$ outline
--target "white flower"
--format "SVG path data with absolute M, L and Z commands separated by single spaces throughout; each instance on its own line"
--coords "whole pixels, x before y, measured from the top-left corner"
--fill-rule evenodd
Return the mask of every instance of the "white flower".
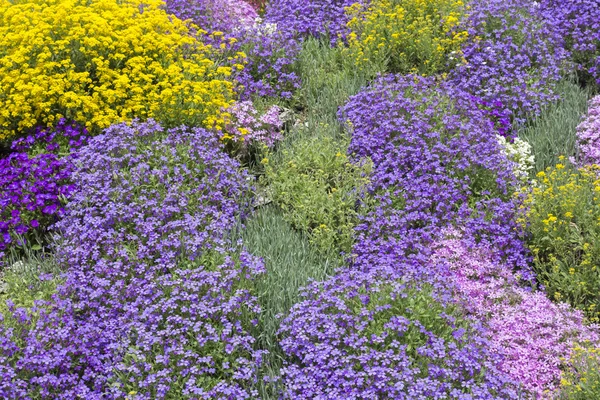
M 513 162 L 513 172 L 516 178 L 523 184 L 527 184 L 529 181 L 529 173 L 534 167 L 535 161 L 531 145 L 527 142 L 519 138 L 514 139 L 513 143 L 508 142 L 505 137 L 496 134 L 497 140 L 501 147 L 503 152 L 508 159 Z

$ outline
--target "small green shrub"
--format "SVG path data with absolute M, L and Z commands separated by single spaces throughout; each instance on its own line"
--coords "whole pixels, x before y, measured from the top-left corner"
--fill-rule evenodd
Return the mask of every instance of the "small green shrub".
M 310 241 L 322 251 L 326 252 L 332 250 L 349 252 L 353 243 L 353 229 L 357 222 L 359 199 L 368 180 L 371 165 L 368 161 L 358 164 L 351 163 L 346 153 L 348 142 L 346 138 L 337 138 L 327 135 L 304 135 L 300 133 L 298 138 L 293 138 L 277 153 L 268 154 L 263 160 L 265 167 L 264 183 L 268 185 L 270 198 L 284 210 L 284 219 L 301 231 L 307 233 Z M 329 128 L 326 124 L 307 128 L 318 131 Z
M 252 254 L 263 257 L 266 273 L 255 281 L 255 294 L 258 298 L 261 308 L 255 334 L 258 346 L 269 351 L 263 373 L 267 376 L 278 377 L 284 355 L 280 347 L 277 333 L 281 321 L 299 299 L 299 289 L 307 284 L 311 279 L 322 281 L 343 263 L 341 257 L 334 255 L 326 257 L 316 251 L 304 235 L 293 229 L 283 216 L 281 210 L 271 204 L 258 209 L 246 223 L 242 235 L 245 246 Z M 259 386 L 260 399 L 279 399 L 277 384 L 260 381 Z
M 561 163 L 537 174 L 539 183 L 533 188 L 525 202 L 527 208 L 527 227 L 529 235 L 529 245 L 534 257 L 534 267 L 540 283 L 544 285 L 550 297 L 558 301 L 564 301 L 585 312 L 590 321 L 598 323 L 600 315 L 600 182 L 597 175 L 600 171 L 600 166 L 594 166 L 583 169 L 574 170 Z
M 10 300 L 15 308 L 31 309 L 36 301 L 41 300 L 48 301 L 56 291 L 57 287 L 61 282 L 61 269 L 50 254 L 36 254 L 29 248 L 24 249 L 25 256 L 19 259 L 11 254 L 3 261 L 6 266 L 0 273 L 0 318 L 4 318 L 0 323 L 7 328 L 11 328 L 18 332 L 23 331 L 23 324 L 15 320 L 6 301 Z M 30 315 L 35 318 L 34 314 Z
M 369 63 L 364 65 L 363 69 L 357 70 L 353 60 L 349 58 L 344 49 L 340 47 L 332 48 L 326 43 L 312 38 L 306 40 L 298 57 L 298 73 L 302 81 L 302 86 L 298 93 L 296 101 L 300 103 L 299 107 L 305 109 L 313 115 L 326 120 L 329 124 L 337 121 L 337 112 L 339 107 L 346 103 L 348 97 L 357 93 L 371 79 L 376 76 L 379 70 L 375 64 Z
M 536 171 L 542 171 L 558 162 L 559 155 L 571 156 L 575 154 L 576 129 L 587 109 L 587 102 L 590 96 L 590 92 L 581 88 L 575 83 L 569 80 L 564 80 L 557 86 L 557 92 L 561 99 L 557 102 L 548 106 L 539 116 L 533 119 L 519 131 L 519 136 L 530 144 L 536 161 Z
M 581 400 L 600 399 L 600 349 L 591 347 L 586 347 L 576 346 L 572 351 L 570 368 L 565 371 L 561 379 L 561 388 L 559 398 L 566 400 Z
M 376 62 L 381 70 L 394 73 L 431 75 L 447 70 L 450 59 L 454 57 L 454 63 L 461 62 L 462 55 L 460 51 L 461 44 L 466 41 L 469 32 L 457 29 L 466 9 L 464 2 L 460 0 L 375 0 L 363 6 L 358 3 L 348 10 L 352 18 L 347 25 L 353 30 L 349 37 L 349 57 L 354 60 L 357 67 Z

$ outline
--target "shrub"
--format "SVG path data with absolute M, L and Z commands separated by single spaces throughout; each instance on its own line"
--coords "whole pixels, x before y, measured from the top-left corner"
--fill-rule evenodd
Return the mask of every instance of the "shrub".
M 220 110 L 229 104 L 232 93 L 232 83 L 223 79 L 232 72 L 226 67 L 218 67 L 209 57 L 212 51 L 190 35 L 188 29 L 182 21 L 172 18 L 163 10 L 161 1 L 154 1 L 141 5 L 133 2 L 110 0 L 77 1 L 57 0 L 32 0 L 0 3 L 0 83 L 3 89 L 0 93 L 0 140 L 5 140 L 39 125 L 50 127 L 61 118 L 73 120 L 95 132 L 115 122 L 141 118 L 159 118 L 172 125 L 185 121 L 210 127 L 223 127 L 223 119 Z
M 282 130 L 284 122 L 281 117 L 283 111 L 278 105 L 273 105 L 261 115 L 252 102 L 247 100 L 234 103 L 227 111 L 231 114 L 230 120 L 226 125 L 224 139 L 231 141 L 245 149 L 252 145 L 259 145 L 272 147 L 282 139 Z
M 15 140 L 12 145 L 13 152 L 6 158 L 0 160 L 0 260 L 7 250 L 23 246 L 27 242 L 34 247 L 42 244 L 44 240 L 39 237 L 56 219 L 64 214 L 64 201 L 76 190 L 70 179 L 74 168 L 74 161 L 77 157 L 76 150 L 89 139 L 87 130 L 76 124 L 70 124 L 61 119 L 54 129 L 38 129 L 35 135 Z
M 513 162 L 513 173 L 520 182 L 520 185 L 527 185 L 530 181 L 530 171 L 535 167 L 535 159 L 532 153 L 532 147 L 528 142 L 516 137 L 512 141 L 508 140 L 503 136 L 497 134 L 497 139 L 501 147 L 501 150 L 508 159 Z
M 536 164 L 535 172 L 543 171 L 548 167 L 555 165 L 561 155 L 569 158 L 576 155 L 577 127 L 581 121 L 582 115 L 586 113 L 590 91 L 583 89 L 577 84 L 568 79 L 563 79 L 558 85 L 557 90 L 560 100 L 545 107 L 539 116 L 530 119 L 528 123 L 518 129 L 518 135 L 531 144 Z
M 438 0 L 434 1 L 416 0 L 376 0 L 366 5 L 353 7 L 349 12 L 352 17 L 348 24 L 352 32 L 349 36 L 349 50 L 359 66 L 367 63 L 378 62 L 383 70 L 394 73 L 432 75 L 449 69 L 449 64 L 461 63 L 460 45 L 467 39 L 467 31 L 456 29 L 466 10 L 462 0 Z
M 286 386 L 286 398 L 300 399 L 373 398 L 432 398 L 511 399 L 517 397 L 509 379 L 495 367 L 499 359 L 489 350 L 489 344 L 482 327 L 463 315 L 461 309 L 440 299 L 430 286 L 416 287 L 394 278 L 394 272 L 374 267 L 369 273 L 358 271 L 345 271 L 322 283 L 309 286 L 303 294 L 304 300 L 294 306 L 290 315 L 281 325 L 282 347 L 292 361 L 283 368 L 283 379 Z
M 582 346 L 578 345 L 573 348 L 572 365 L 566 370 L 561 380 L 561 389 L 559 398 L 566 400 L 586 400 L 600 397 L 600 359 L 599 348 L 586 345 Z
M 600 96 L 596 96 L 589 101 L 589 106 L 588 113 L 584 120 L 577 126 L 577 145 L 578 161 L 585 165 L 588 164 L 600 164 Z
M 346 154 L 347 144 L 343 139 L 323 134 L 321 135 L 306 135 L 293 138 L 277 153 L 267 156 L 263 161 L 265 168 L 264 182 L 268 187 L 270 198 L 284 210 L 284 218 L 296 228 L 307 233 L 310 241 L 323 251 L 335 250 L 349 252 L 353 243 L 353 229 L 357 222 L 358 214 L 357 209 L 358 201 L 367 182 L 370 169 L 368 161 L 356 164 L 351 163 L 349 158 Z M 313 129 L 326 131 L 329 127 L 322 125 Z
M 60 236 L 57 252 L 58 264 L 70 266 L 64 281 L 51 301 L 39 305 L 40 315 L 33 320 L 26 310 L 11 307 L 10 314 L 23 326 L 18 336 L 9 328 L 0 328 L 1 382 L 12 382 L 0 391 L 2 398 L 124 398 L 130 395 L 141 399 L 160 398 L 248 398 L 254 396 L 253 386 L 262 352 L 253 350 L 254 339 L 248 332 L 258 308 L 249 290 L 251 280 L 263 270 L 262 264 L 229 239 L 229 231 L 234 227 L 249 189 L 246 174 L 238 172 L 239 164 L 226 155 L 213 132 L 182 127 L 165 131 L 159 124 L 151 122 L 113 125 L 83 148 L 73 180 L 78 190 L 67 207 L 67 215 L 57 226 Z
M 500 100 L 517 123 L 522 123 L 528 114 L 539 114 L 543 105 L 556 99 L 555 89 L 566 56 L 559 33 L 544 19 L 534 2 L 523 2 L 519 0 L 477 0 L 470 3 L 469 16 L 458 29 L 469 31 L 469 39 L 463 46 L 462 50 L 466 62 L 454 69 L 450 76 L 453 84 L 488 101 Z
M 598 239 L 600 232 L 600 202 L 598 196 L 600 189 L 600 181 L 597 176 L 598 167 L 594 166 L 573 171 L 562 163 L 538 173 L 539 183 L 531 190 L 525 205 L 529 207 L 527 215 L 527 229 L 529 233 L 529 246 L 534 256 L 534 266 L 541 284 L 545 286 L 550 297 L 558 301 L 566 301 L 574 307 L 584 311 L 591 321 L 598 322 L 600 314 L 600 274 L 598 270 L 600 259 L 600 247 Z

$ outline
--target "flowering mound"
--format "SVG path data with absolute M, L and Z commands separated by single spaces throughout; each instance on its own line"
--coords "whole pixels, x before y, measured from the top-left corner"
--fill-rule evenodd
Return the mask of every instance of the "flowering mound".
M 350 18 L 345 9 L 356 3 L 362 3 L 362 0 L 273 0 L 268 3 L 265 14 L 265 21 L 277 24 L 278 29 L 282 30 L 296 37 L 302 37 L 313 36 L 318 38 L 323 37 L 328 37 L 333 45 L 340 39 L 345 39 L 349 31 L 347 24 Z
M 554 88 L 560 77 L 561 68 L 566 56 L 561 36 L 543 17 L 538 6 L 534 2 L 515 0 L 475 0 L 470 3 L 469 17 L 465 21 L 463 29 L 468 30 L 469 39 L 463 47 L 463 55 L 466 62 L 454 69 L 450 75 L 450 79 L 454 85 L 488 101 L 500 100 L 517 122 L 523 122 L 526 115 L 531 113 L 538 114 L 543 105 L 557 98 Z
M 549 23 L 557 27 L 566 41 L 566 47 L 578 69 L 600 85 L 600 7 L 596 0 L 543 0 L 541 6 Z
M 361 225 L 357 228 L 358 242 L 353 251 L 359 256 L 357 264 L 368 269 L 372 265 L 397 265 L 401 274 L 433 275 L 430 266 L 423 262 L 423 256 L 429 253 L 429 244 L 443 227 L 452 224 L 464 225 L 469 236 L 494 245 L 500 254 L 514 265 L 524 268 L 523 273 L 529 281 L 532 277 L 526 266 L 523 245 L 519 239 L 520 230 L 515 221 L 517 205 L 512 198 L 512 188 L 518 184 L 513 174 L 514 164 L 506 158 L 496 137 L 494 124 L 488 117 L 488 111 L 479 109 L 477 100 L 465 92 L 453 89 L 448 84 L 437 88 L 433 79 L 410 76 L 390 76 L 379 79 L 371 86 L 350 99 L 341 112 L 353 134 L 349 152 L 359 157 L 370 157 L 375 165 L 370 188 L 380 206 L 364 217 Z M 413 260 L 408 263 L 398 263 L 408 258 Z
M 70 177 L 74 169 L 73 160 L 78 156 L 74 153 L 87 139 L 88 133 L 86 129 L 74 124 L 69 124 L 62 119 L 53 130 L 38 129 L 35 135 L 15 140 L 11 147 L 13 151 L 8 157 L 0 160 L 0 259 L 3 255 L 5 250 L 19 241 L 16 235 L 20 235 L 25 239 L 46 228 L 59 216 L 64 213 L 62 200 L 70 196 L 75 188 L 71 182 Z
M 437 0 L 433 1 L 415 0 L 392 1 L 386 0 L 375 0 L 366 5 L 354 7 L 348 11 L 353 17 L 348 24 L 352 31 L 349 37 L 350 50 L 358 65 L 375 62 L 380 63 L 383 70 L 395 73 L 409 73 L 429 75 L 447 70 L 452 58 L 455 64 L 460 58 L 459 52 L 461 43 L 467 39 L 467 32 L 456 29 L 465 12 L 465 6 L 462 0 Z
M 583 325 L 581 313 L 572 309 L 565 303 L 553 304 L 543 292 L 536 292 L 520 287 L 520 282 L 507 265 L 494 261 L 493 253 L 489 247 L 463 241 L 459 232 L 455 230 L 445 232 L 446 237 L 435 244 L 435 251 L 431 259 L 431 264 L 449 263 L 448 283 L 454 286 L 457 300 L 465 306 L 471 314 L 488 326 L 492 339 L 489 345 L 490 352 L 504 356 L 499 369 L 521 384 L 525 391 L 542 399 L 552 397 L 558 387 L 562 371 L 568 364 L 572 347 L 577 344 L 593 341 L 596 345 L 600 344 L 599 337 Z
M 262 264 L 227 239 L 248 189 L 245 174 L 238 172 L 239 165 L 223 153 L 215 135 L 202 129 L 176 128 L 166 132 L 157 123 L 135 123 L 131 126 L 121 124 L 112 126 L 81 150 L 77 171 L 72 176 L 78 190 L 67 207 L 67 215 L 56 227 L 62 234 L 57 251 L 59 262 L 70 267 L 66 279 L 51 303 L 41 304 L 30 313 L 13 307 L 12 314 L 3 316 L 20 321 L 21 329 L 0 328 L 0 395 L 4 398 L 85 398 L 90 399 L 123 398 L 132 393 L 139 399 L 164 398 L 175 395 L 188 398 L 248 398 L 254 395 L 250 389 L 262 353 L 252 350 L 253 339 L 248 333 L 249 318 L 258 308 L 247 289 L 249 280 L 262 271 Z
M 216 125 L 222 127 L 221 108 L 229 104 L 233 85 L 222 78 L 230 73 L 229 68 L 217 67 L 209 57 L 212 51 L 190 35 L 187 27 L 182 21 L 172 18 L 163 10 L 161 1 L 152 1 L 142 4 L 128 1 L 104 0 L 35 0 L 23 2 L 0 2 L 0 79 L 0 141 L 40 125 L 49 127 L 62 117 L 75 121 L 95 131 L 116 122 L 140 118 L 163 118 L 170 124 L 179 123 L 183 120 L 210 127 Z
M 483 328 L 461 314 L 460 309 L 444 302 L 428 287 L 415 288 L 393 277 L 396 272 L 373 268 L 368 274 L 357 271 L 343 272 L 322 284 L 314 284 L 307 288 L 302 302 L 294 306 L 290 315 L 282 324 L 281 332 L 285 337 L 281 343 L 283 350 L 297 361 L 282 370 L 287 389 L 286 398 L 297 399 L 368 399 L 391 398 L 397 399 L 438 398 L 463 399 L 508 399 L 517 398 L 511 381 L 494 366 L 500 361 L 490 350 Z
M 588 164 L 600 164 L 600 96 L 596 96 L 589 101 L 588 114 L 577 128 L 577 146 L 579 162 L 585 165 Z

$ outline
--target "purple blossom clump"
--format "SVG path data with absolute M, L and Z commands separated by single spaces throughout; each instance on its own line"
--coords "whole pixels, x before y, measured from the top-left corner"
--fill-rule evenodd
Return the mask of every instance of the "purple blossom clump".
M 395 271 L 385 268 L 373 268 L 366 273 L 357 270 L 345 271 L 322 283 L 315 283 L 305 289 L 303 301 L 293 307 L 289 316 L 281 325 L 282 348 L 294 361 L 283 368 L 282 375 L 286 389 L 285 398 L 296 399 L 482 399 L 517 399 L 513 382 L 495 366 L 501 361 L 490 349 L 490 343 L 481 325 L 465 317 L 458 308 L 446 303 L 429 286 L 415 287 L 395 277 Z
M 510 113 L 514 122 L 521 123 L 528 114 L 536 114 L 540 112 L 543 105 L 558 98 L 554 90 L 559 79 L 566 57 L 562 36 L 543 16 L 540 6 L 536 2 L 516 0 L 475 0 L 470 3 L 470 12 L 464 23 L 464 29 L 468 31 L 468 39 L 462 50 L 465 62 L 459 65 L 451 72 L 449 79 L 459 88 L 470 91 L 475 95 L 487 101 L 500 100 Z
M 517 202 L 512 195 L 516 183 L 512 163 L 503 155 L 496 138 L 497 130 L 488 110 L 478 107 L 479 101 L 469 94 L 446 83 L 436 87 L 434 79 L 415 76 L 387 76 L 379 79 L 370 86 L 351 98 L 339 114 L 351 131 L 352 137 L 349 152 L 357 157 L 370 157 L 375 165 L 370 188 L 379 206 L 363 217 L 356 230 L 357 242 L 353 252 L 357 257 L 356 266 L 367 270 L 372 265 L 396 265 L 401 275 L 431 277 L 434 273 L 426 261 L 430 243 L 436 238 L 440 229 L 452 224 L 465 226 L 468 235 L 480 242 L 489 243 L 512 265 L 522 269 L 523 276 L 528 280 L 533 280 L 533 273 L 527 265 L 525 248 L 521 240 L 521 229 L 516 222 Z
M 289 33 L 296 37 L 305 37 L 309 36 L 320 37 L 328 37 L 333 45 L 340 39 L 345 39 L 351 30 L 346 26 L 349 20 L 349 16 L 346 12 L 346 8 L 356 3 L 364 3 L 360 0 L 271 0 L 267 6 L 265 14 L 265 21 L 272 23 L 277 24 L 278 29 Z
M 600 86 L 600 6 L 597 0 L 541 0 L 541 6 L 549 23 L 557 27 L 565 40 L 566 47 L 576 65 L 577 69 L 592 78 Z
M 596 96 L 589 101 L 589 106 L 587 115 L 577 128 L 577 145 L 579 162 L 583 164 L 600 164 L 600 96 Z
M 251 95 L 256 95 L 262 97 L 280 97 L 286 99 L 291 98 L 294 91 L 300 87 L 301 80 L 294 70 L 294 65 L 302 45 L 291 35 L 285 31 L 279 29 L 274 25 L 267 22 L 261 21 L 251 29 L 245 30 L 239 37 L 239 41 L 230 50 L 242 51 L 246 56 L 244 60 L 244 68 L 236 73 L 235 77 L 241 86 L 241 94 L 243 98 L 247 98 Z
M 64 214 L 63 201 L 72 194 L 75 188 L 70 179 L 77 149 L 84 144 L 88 137 L 88 133 L 86 129 L 77 125 L 68 123 L 63 118 L 54 129 L 37 129 L 35 134 L 15 140 L 11 147 L 12 152 L 6 158 L 0 159 L 0 259 L 10 246 L 20 244 L 19 241 L 45 229 L 60 216 Z
M 246 174 L 239 170 L 239 164 L 224 153 L 216 134 L 200 128 L 179 127 L 166 131 L 155 122 L 112 125 L 82 149 L 72 179 L 78 189 L 67 206 L 65 217 L 55 226 L 59 236 L 57 247 L 57 261 L 68 267 L 64 282 L 51 302 L 39 303 L 30 312 L 13 307 L 9 317 L 19 322 L 22 329 L 0 331 L 0 398 L 113 399 L 131 397 L 138 399 L 187 398 L 202 399 L 243 399 L 257 396 L 252 388 L 263 352 L 253 350 L 254 339 L 248 332 L 253 322 L 249 319 L 259 308 L 249 289 L 249 281 L 263 271 L 262 263 L 228 238 L 242 211 L 249 189 Z
M 461 232 L 455 229 L 444 231 L 444 237 L 434 245 L 435 251 L 431 258 L 431 264 L 449 263 L 447 281 L 454 286 L 457 299 L 476 318 L 486 324 L 493 339 L 489 344 L 491 352 L 504 356 L 499 369 L 511 376 L 514 380 L 520 383 L 526 392 L 540 399 L 552 399 L 559 386 L 562 371 L 568 364 L 571 351 L 575 344 L 592 343 L 596 346 L 600 345 L 597 326 L 589 327 L 583 324 L 583 316 L 581 312 L 571 308 L 565 303 L 557 304 L 553 302 L 542 292 L 534 292 L 523 287 L 519 277 L 514 274 L 509 266 L 494 259 L 494 252 L 487 246 L 476 245 L 471 241 L 461 240 Z

